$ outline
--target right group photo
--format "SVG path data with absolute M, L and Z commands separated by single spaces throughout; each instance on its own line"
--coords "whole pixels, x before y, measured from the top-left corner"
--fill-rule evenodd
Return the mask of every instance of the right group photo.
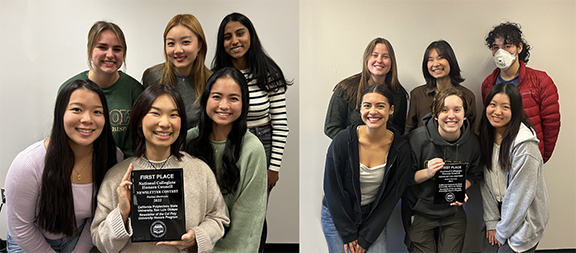
M 569 98 L 576 94 L 574 67 L 568 62 L 576 56 L 576 3 L 565 1 L 380 1 L 300 1 L 300 103 L 305 110 L 300 113 L 300 252 L 532 252 L 546 250 L 572 250 L 576 248 L 576 188 L 573 182 L 576 172 L 570 158 L 574 155 L 576 136 L 568 130 L 576 125 L 574 101 Z

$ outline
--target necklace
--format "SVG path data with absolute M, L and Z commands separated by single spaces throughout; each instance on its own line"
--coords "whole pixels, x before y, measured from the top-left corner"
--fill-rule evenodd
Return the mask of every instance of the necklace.
M 78 170 L 75 168 L 74 167 L 74 171 L 78 172 L 77 173 L 77 180 L 80 181 L 81 179 L 81 174 L 84 169 L 88 163 L 88 162 L 92 160 L 92 155 L 93 151 L 92 149 L 89 155 L 90 158 L 86 160 L 80 170 Z
M 155 166 L 154 165 L 146 156 L 144 153 L 144 156 L 149 163 L 154 169 L 158 170 L 163 168 L 171 156 L 171 153 L 162 164 L 160 167 L 161 168 L 158 168 Z

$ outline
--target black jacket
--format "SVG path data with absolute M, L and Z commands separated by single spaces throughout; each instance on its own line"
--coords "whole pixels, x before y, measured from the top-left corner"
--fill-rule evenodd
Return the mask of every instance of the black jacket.
M 466 178 L 472 185 L 483 179 L 483 165 L 478 138 L 470 129 L 469 121 L 465 120 L 462 129 L 461 137 L 453 143 L 448 142 L 442 138 L 438 131 L 438 121 L 428 114 L 422 118 L 424 125 L 412 131 L 407 137 L 412 149 L 412 169 L 408 180 L 409 185 L 404 194 L 402 204 L 409 209 L 403 208 L 403 219 L 407 219 L 412 214 L 404 212 L 409 210 L 431 219 L 444 218 L 454 214 L 458 208 L 447 204 L 434 204 L 435 177 L 418 184 L 414 181 L 414 175 L 418 170 L 426 168 L 428 161 L 434 158 L 441 158 L 446 162 L 462 162 L 467 164 Z
M 384 187 L 380 187 L 369 214 L 362 220 L 359 172 L 360 168 L 357 129 L 357 125 L 348 127 L 335 136 L 328 150 L 325 166 L 324 183 L 324 189 L 325 195 L 323 203 L 328 209 L 336 227 L 344 243 L 348 243 L 357 239 L 359 244 L 362 248 L 367 249 L 371 246 L 385 227 L 394 208 L 405 190 L 412 159 L 409 145 L 400 132 L 390 129 L 394 134 L 394 139 L 388 153 L 383 182 Z

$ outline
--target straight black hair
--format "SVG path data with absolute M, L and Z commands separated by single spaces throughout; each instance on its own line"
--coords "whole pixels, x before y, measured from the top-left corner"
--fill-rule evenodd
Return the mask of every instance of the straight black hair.
M 93 143 L 92 170 L 93 185 L 92 190 L 93 199 L 91 207 L 92 215 L 94 215 L 97 203 L 96 198 L 99 188 L 108 169 L 117 163 L 116 150 L 116 145 L 112 135 L 108 106 L 103 92 L 97 84 L 89 80 L 75 80 L 65 85 L 58 95 L 55 104 L 53 126 L 46 154 L 38 207 L 37 225 L 52 234 L 63 234 L 70 237 L 77 228 L 77 222 L 75 218 L 74 201 L 72 191 L 71 174 L 75 163 L 74 152 L 69 144 L 69 140 L 64 127 L 64 117 L 72 93 L 79 89 L 86 89 L 98 94 L 103 107 L 103 112 L 105 119 L 105 124 L 100 135 Z
M 506 172 L 510 170 L 511 163 L 510 154 L 511 147 L 518 133 L 521 124 L 525 125 L 529 128 L 531 127 L 531 123 L 524 110 L 521 94 L 516 85 L 507 82 L 503 82 L 495 85 L 488 93 L 484 102 L 485 106 L 483 110 L 480 126 L 480 139 L 481 151 L 488 170 L 493 170 L 492 158 L 494 139 L 494 128 L 489 121 L 486 115 L 486 109 L 490 104 L 494 95 L 501 93 L 506 94 L 510 100 L 511 114 L 512 112 L 511 118 L 504 132 L 499 153 L 498 164 L 502 171 Z
M 157 98 L 162 95 L 168 95 L 173 99 L 177 107 L 178 115 L 180 116 L 181 122 L 180 130 L 178 138 L 171 145 L 171 154 L 175 156 L 180 161 L 182 156 L 180 152 L 180 147 L 185 143 L 187 131 L 187 120 L 184 103 L 178 91 L 172 85 L 162 84 L 155 84 L 146 88 L 137 99 L 133 106 L 130 121 L 130 127 L 132 134 L 132 144 L 135 157 L 140 157 L 145 154 L 146 144 L 146 140 L 142 128 L 142 120 L 146 114 L 150 111 L 152 105 Z
M 246 54 L 247 63 L 249 68 L 257 82 L 258 87 L 265 91 L 277 90 L 280 88 L 287 88 L 288 85 L 292 85 L 292 82 L 286 80 L 280 67 L 267 54 L 262 46 L 254 27 L 249 18 L 242 14 L 234 12 L 224 17 L 220 24 L 218 31 L 216 51 L 212 64 L 212 72 L 225 67 L 232 67 L 231 56 L 224 50 L 224 34 L 225 26 L 231 21 L 235 21 L 240 23 L 247 28 L 250 35 L 250 46 Z
M 208 81 L 200 101 L 200 114 L 198 126 L 199 130 L 198 136 L 187 143 L 185 147 L 185 151 L 207 163 L 215 174 L 219 185 L 223 189 L 222 194 L 235 194 L 240 178 L 240 174 L 239 169 L 236 164 L 239 158 L 242 145 L 242 141 L 247 131 L 247 118 L 249 102 L 248 86 L 244 77 L 240 71 L 232 67 L 225 67 L 214 72 Z M 206 107 L 212 88 L 218 79 L 227 77 L 232 78 L 239 86 L 241 91 L 242 111 L 238 119 L 234 121 L 232 129 L 228 136 L 223 153 L 222 164 L 222 173 L 217 173 L 214 158 L 214 151 L 210 142 L 209 136 L 213 130 L 213 120 L 207 115 Z
M 427 87 L 432 89 L 436 87 L 436 79 L 429 73 L 427 64 L 429 56 L 432 50 L 436 50 L 439 56 L 441 56 L 446 59 L 449 63 L 450 69 L 449 75 L 453 86 L 457 86 L 465 80 L 461 75 L 461 70 L 458 63 L 456 58 L 455 53 L 449 43 L 443 40 L 433 42 L 426 48 L 423 59 L 422 66 L 422 70 L 426 83 Z

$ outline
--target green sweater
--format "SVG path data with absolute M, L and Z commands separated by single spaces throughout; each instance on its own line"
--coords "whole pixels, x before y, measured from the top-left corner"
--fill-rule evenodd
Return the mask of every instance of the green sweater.
M 237 190 L 235 194 L 225 194 L 224 198 L 227 208 L 227 213 L 230 219 L 230 226 L 228 231 L 223 238 L 218 241 L 214 247 L 213 252 L 258 252 L 261 234 L 266 211 L 267 193 L 267 179 L 266 156 L 262 144 L 256 136 L 247 131 L 244 137 L 240 154 L 240 158 L 236 164 L 240 171 L 240 179 Z M 222 156 L 225 145 L 225 141 L 210 141 L 215 153 L 214 159 L 216 166 L 216 173 L 221 173 Z M 198 136 L 198 128 L 196 127 L 189 130 L 187 134 L 187 142 Z
M 133 155 L 132 147 L 131 132 L 129 126 L 130 117 L 133 105 L 138 97 L 144 89 L 142 85 L 135 79 L 121 71 L 118 71 L 119 75 L 119 79 L 111 86 L 102 88 L 106 98 L 109 111 L 112 134 L 117 146 L 123 151 L 125 159 Z M 64 82 L 59 88 L 58 93 L 61 91 L 64 86 L 74 80 L 88 80 L 88 71 L 84 71 Z

